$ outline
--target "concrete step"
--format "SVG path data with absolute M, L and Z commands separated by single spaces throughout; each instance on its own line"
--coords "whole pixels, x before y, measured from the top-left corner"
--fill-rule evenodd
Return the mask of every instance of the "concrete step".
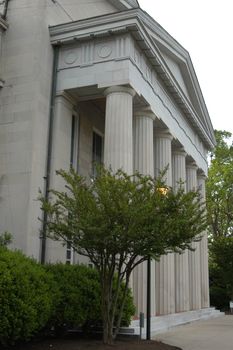
M 212 307 L 198 310 L 194 310 L 186 312 L 177 313 L 168 315 L 152 317 L 151 320 L 151 334 L 154 335 L 162 333 L 174 327 L 193 322 L 200 320 L 204 320 L 217 317 L 223 316 L 224 314 Z M 131 323 L 130 327 L 126 327 L 122 328 L 120 333 L 124 334 L 128 334 L 139 335 L 140 333 L 139 320 L 135 320 Z M 145 339 L 146 331 L 146 319 L 145 321 L 145 326 L 142 330 L 142 335 Z

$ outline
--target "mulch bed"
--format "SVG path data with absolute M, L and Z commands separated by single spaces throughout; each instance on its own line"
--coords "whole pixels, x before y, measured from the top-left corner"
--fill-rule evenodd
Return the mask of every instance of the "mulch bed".
M 156 350 L 181 350 L 180 348 L 168 345 L 161 342 L 151 340 L 151 341 L 135 339 L 136 338 L 126 338 L 117 340 L 114 345 L 110 346 L 103 345 L 102 340 L 90 339 L 75 339 L 57 338 L 55 339 L 49 339 L 34 343 L 30 343 L 15 347 L 12 349 L 23 350 L 89 350 L 93 349 L 98 350 Z

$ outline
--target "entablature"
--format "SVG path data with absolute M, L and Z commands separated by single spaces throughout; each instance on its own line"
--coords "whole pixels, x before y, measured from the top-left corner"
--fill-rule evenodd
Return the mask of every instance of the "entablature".
M 167 89 L 183 112 L 204 143 L 207 149 L 211 149 L 214 145 L 214 140 L 209 131 L 209 127 L 206 126 L 193 107 L 189 100 L 176 81 L 160 52 L 159 48 L 151 37 L 143 24 L 143 16 L 145 15 L 143 11 L 139 9 L 130 10 L 88 19 L 59 25 L 50 27 L 51 43 L 59 46 L 76 44 L 86 41 L 103 38 L 107 40 L 125 33 L 129 33 L 137 44 L 147 59 L 152 70 L 160 77 Z

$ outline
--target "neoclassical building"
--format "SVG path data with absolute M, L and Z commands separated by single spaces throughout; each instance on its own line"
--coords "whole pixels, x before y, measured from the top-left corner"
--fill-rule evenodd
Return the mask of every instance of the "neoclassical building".
M 9 230 L 13 235 L 13 248 L 17 248 L 41 261 L 76 263 L 84 261 L 73 253 L 71 248 L 45 238 L 39 217 L 41 217 L 40 205 L 37 200 L 39 188 L 46 194 L 50 188 L 59 188 L 63 185 L 54 173 L 58 168 L 69 169 L 71 163 L 85 177 L 93 174 L 93 161 L 102 163 L 115 169 L 122 168 L 130 174 L 135 171 L 156 176 L 167 166 L 166 181 L 169 186 L 176 187 L 179 180 L 183 180 L 187 191 L 199 187 L 205 197 L 205 179 L 207 172 L 207 153 L 215 144 L 212 125 L 198 81 L 188 52 L 148 14 L 142 10 L 136 0 L 32 0 L 12 0 L 2 2 L 0 24 L 0 226 L 0 231 Z M 193 244 L 195 251 L 182 254 L 169 254 L 161 258 L 159 263 L 153 262 L 151 274 L 152 316 L 165 315 L 204 309 L 209 307 L 207 239 L 205 233 L 202 240 Z M 142 264 L 134 273 L 132 283 L 137 312 L 146 311 L 146 265 Z

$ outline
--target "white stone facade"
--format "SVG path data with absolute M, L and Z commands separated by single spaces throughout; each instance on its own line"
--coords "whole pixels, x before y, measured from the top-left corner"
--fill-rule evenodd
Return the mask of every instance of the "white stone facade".
M 187 191 L 200 185 L 204 199 L 205 187 L 204 177 L 207 173 L 207 153 L 214 145 L 213 129 L 205 104 L 188 52 L 175 41 L 170 35 L 139 7 L 137 1 L 97 0 L 91 2 L 80 0 L 32 0 L 9 0 L 5 18 L 0 18 L 0 231 L 9 230 L 13 235 L 13 248 L 18 248 L 39 260 L 80 262 L 80 258 L 57 242 L 43 239 L 41 223 L 37 218 L 42 216 L 37 199 L 39 187 L 44 193 L 51 187 L 61 188 L 62 184 L 55 174 L 56 169 L 69 169 L 71 162 L 81 174 L 88 176 L 93 172 L 93 156 L 115 169 L 122 168 L 129 173 L 137 170 L 144 174 L 157 175 L 168 166 L 166 177 L 167 184 L 176 187 L 178 180 L 182 180 Z M 152 284 L 152 315 L 164 315 L 209 307 L 207 241 L 205 234 L 201 242 L 193 243 L 196 247 L 195 252 L 185 252 L 181 255 L 171 254 L 161 258 L 159 263 L 152 262 L 151 270 Z M 146 264 L 135 269 L 132 284 L 138 312 L 146 310 Z

